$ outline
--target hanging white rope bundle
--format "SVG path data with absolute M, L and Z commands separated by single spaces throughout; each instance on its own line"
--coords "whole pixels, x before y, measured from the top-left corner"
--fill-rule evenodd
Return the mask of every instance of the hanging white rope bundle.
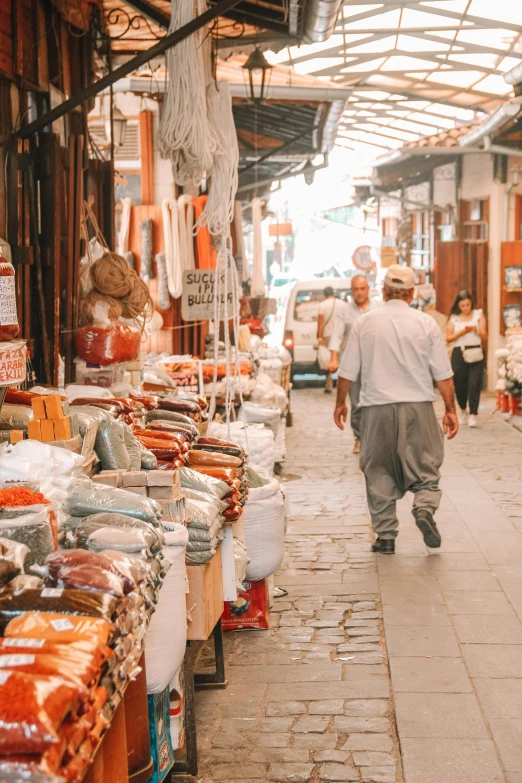
M 177 201 L 168 199 L 164 199 L 162 203 L 162 213 L 165 251 L 165 260 L 169 294 L 173 298 L 179 298 L 182 293 L 182 270 L 180 254 L 178 218 L 178 208 Z
M 263 255 L 261 221 L 262 223 L 262 201 L 258 197 L 254 197 L 251 202 L 253 231 L 253 256 L 252 277 L 251 292 L 252 296 L 265 296 L 265 282 L 263 272 Z
M 188 195 L 184 194 L 178 198 L 178 214 L 179 242 L 182 270 L 191 270 L 195 269 L 194 243 L 193 229 L 194 231 L 194 207 L 192 202 L 192 198 Z
M 123 256 L 129 249 L 129 234 L 132 199 L 131 197 L 125 197 L 121 199 L 122 207 L 120 225 L 120 229 L 118 233 L 116 254 Z
M 158 148 L 162 157 L 171 160 L 174 180 L 179 185 L 198 184 L 212 166 L 214 154 L 218 148 L 216 136 L 207 119 L 206 84 L 203 49 L 202 45 L 206 32 L 203 28 L 168 50 L 166 54 L 166 63 L 169 79 L 157 138 Z M 205 0 L 176 0 L 172 5 L 172 14 L 168 32 L 171 33 L 188 23 L 206 10 Z
M 234 200 L 238 185 L 239 150 L 235 125 L 232 109 L 232 99 L 228 82 L 211 82 L 207 88 L 208 121 L 218 140 L 218 148 L 215 152 L 213 165 L 208 175 L 210 179 L 207 203 L 197 223 L 196 232 L 199 227 L 206 226 L 211 234 L 224 236 L 234 217 Z
M 236 243 L 237 253 L 241 260 L 241 282 L 245 282 L 248 281 L 250 274 L 246 254 L 243 229 L 243 217 L 241 204 L 239 201 L 235 201 L 234 206 L 234 224 Z
M 237 393 L 242 406 L 243 400 L 241 384 L 240 359 L 238 344 L 239 330 L 239 283 L 236 266 L 232 252 L 230 232 L 228 231 L 222 238 L 216 261 L 214 288 L 214 319 L 213 323 L 214 343 L 214 371 L 211 398 L 209 409 L 209 421 L 213 420 L 216 404 L 217 367 L 219 356 L 219 344 L 220 322 L 224 323 L 225 363 L 225 417 L 228 428 L 228 434 L 230 438 L 230 428 L 231 412 Z M 231 342 L 229 323 L 231 319 L 233 324 L 234 346 Z M 231 314 L 228 305 L 229 294 L 233 304 Z

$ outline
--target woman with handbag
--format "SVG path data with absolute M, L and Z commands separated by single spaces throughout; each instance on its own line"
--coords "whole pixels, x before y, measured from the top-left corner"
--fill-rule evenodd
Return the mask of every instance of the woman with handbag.
M 451 309 L 446 331 L 446 342 L 453 347 L 451 362 L 454 375 L 454 382 L 457 399 L 460 409 L 459 420 L 462 424 L 466 421 L 468 401 L 469 405 L 468 426 L 472 428 L 476 427 L 484 367 L 484 347 L 487 336 L 487 327 L 486 320 L 481 309 L 474 309 L 471 294 L 466 290 L 461 290 L 457 297 Z

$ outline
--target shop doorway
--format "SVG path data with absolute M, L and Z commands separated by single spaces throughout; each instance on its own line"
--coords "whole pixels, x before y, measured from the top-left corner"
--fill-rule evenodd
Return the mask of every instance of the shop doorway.
M 476 307 L 482 309 L 487 318 L 487 288 L 488 246 L 486 242 L 470 243 L 460 240 L 450 242 L 436 241 L 435 246 L 435 261 L 434 272 L 437 307 L 438 311 L 447 315 L 460 289 L 468 289 L 472 294 Z
M 489 226 L 489 199 L 459 200 L 459 239 L 449 242 L 435 241 L 435 265 L 434 273 L 437 302 L 437 309 L 441 312 L 448 314 L 451 306 L 459 291 L 463 289 L 469 290 L 472 294 L 476 307 L 482 309 L 487 318 L 487 283 L 489 248 L 488 242 Z

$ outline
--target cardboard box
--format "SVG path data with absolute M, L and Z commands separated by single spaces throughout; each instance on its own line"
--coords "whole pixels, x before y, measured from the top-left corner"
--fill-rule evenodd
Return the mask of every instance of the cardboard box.
M 25 433 L 23 430 L 11 430 L 10 433 L 10 444 L 13 445 L 24 439 Z
M 147 494 L 147 488 L 143 486 L 139 486 L 137 487 L 127 487 L 126 486 L 125 491 L 130 492 L 137 495 L 146 496 Z
M 68 402 L 62 402 L 61 396 L 58 394 L 51 394 L 44 397 L 44 401 L 46 418 L 51 419 L 58 419 L 63 417 L 68 414 Z
M 44 396 L 32 398 L 31 403 L 32 408 L 34 417 L 37 420 L 41 420 L 46 418 L 46 415 L 44 401 Z
M 187 576 L 189 584 L 189 591 L 187 595 L 187 610 L 189 617 L 187 636 L 188 640 L 207 640 L 221 616 L 224 608 L 222 579 L 222 567 L 221 550 L 219 547 L 216 554 L 210 563 L 203 566 L 187 566 Z
M 55 440 L 53 445 L 57 447 L 62 448 L 75 453 L 80 454 L 82 447 L 82 439 L 80 435 L 76 436 L 66 440 Z
M 68 417 L 70 418 L 71 436 L 72 438 L 77 437 L 79 434 L 80 436 L 78 415 L 77 414 L 73 414 Z
M 158 500 L 169 500 L 173 498 L 174 492 L 174 488 L 171 484 L 171 486 L 148 486 L 148 494 L 150 498 Z
M 151 470 L 147 472 L 147 485 L 150 487 L 173 487 L 176 492 L 179 492 L 180 483 L 179 472 L 176 470 Z
M 51 442 L 55 440 L 54 427 L 54 422 L 50 419 L 41 419 L 41 438 L 42 442 Z
M 41 424 L 39 420 L 29 420 L 28 423 L 28 438 L 36 440 L 41 441 Z
M 136 487 L 146 487 L 147 483 L 147 476 L 146 472 L 142 471 L 128 471 L 122 473 L 122 484 L 123 488 Z
M 55 438 L 57 440 L 67 440 L 72 437 L 70 417 L 66 416 L 62 418 L 57 418 L 53 419 Z
M 162 520 L 170 522 L 174 521 L 172 513 L 172 508 L 170 500 L 154 500 L 160 506 L 161 512 L 161 516 Z
M 91 478 L 95 483 L 102 484 L 113 487 L 117 488 L 120 483 L 120 472 L 115 470 L 110 470 L 106 471 L 102 471 Z

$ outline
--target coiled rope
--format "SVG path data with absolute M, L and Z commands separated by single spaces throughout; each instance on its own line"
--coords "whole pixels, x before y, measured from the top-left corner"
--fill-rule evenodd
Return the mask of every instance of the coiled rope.
M 251 292 L 252 296 L 265 296 L 265 282 L 263 274 L 262 237 L 261 225 L 262 219 L 262 201 L 258 197 L 254 197 L 251 202 L 253 231 L 253 256 L 252 277 Z
M 202 226 L 206 226 L 211 234 L 222 236 L 230 232 L 230 225 L 234 217 L 234 200 L 238 185 L 239 150 L 236 131 L 232 109 L 232 99 L 228 82 L 221 81 L 209 84 L 207 91 L 208 121 L 219 142 L 219 148 L 215 153 L 212 168 L 208 175 L 210 179 L 207 204 L 196 225 L 195 230 Z
M 204 61 L 203 41 L 206 33 L 201 29 L 167 51 L 166 60 L 168 75 L 168 86 L 157 138 L 159 151 L 162 157 L 171 160 L 174 180 L 178 185 L 199 184 L 205 173 L 211 169 L 214 155 L 218 148 L 217 138 L 207 119 L 206 84 Z M 169 28 L 169 33 L 173 32 L 191 21 L 206 10 L 205 0 L 180 0 L 172 3 L 172 13 Z
M 123 317 L 137 320 L 143 330 L 146 322 L 150 320 L 154 313 L 154 305 L 147 286 L 129 266 L 123 258 L 115 253 L 108 251 L 93 263 L 90 269 L 90 275 L 93 287 L 111 305 L 113 300 L 119 300 L 122 310 Z

